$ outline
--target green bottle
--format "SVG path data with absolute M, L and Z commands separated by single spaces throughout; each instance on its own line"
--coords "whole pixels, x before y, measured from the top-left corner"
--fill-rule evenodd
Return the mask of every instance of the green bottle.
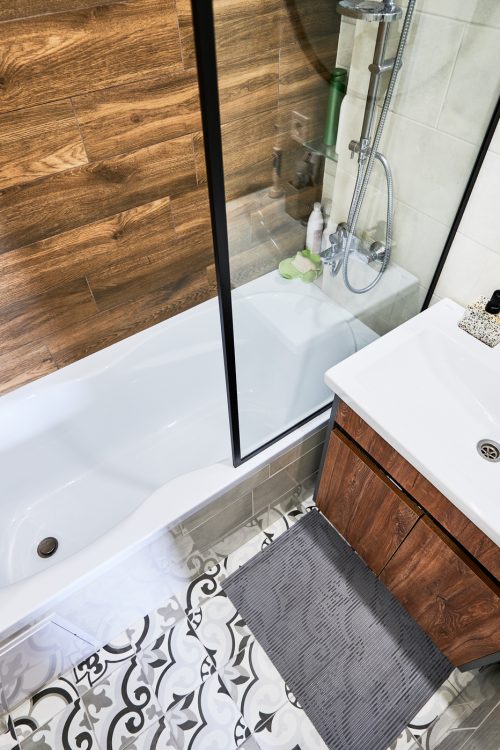
M 330 78 L 329 87 L 329 95 L 327 107 L 324 134 L 323 141 L 326 146 L 335 146 L 336 142 L 340 111 L 341 104 L 347 89 L 347 70 L 340 68 L 335 68 Z

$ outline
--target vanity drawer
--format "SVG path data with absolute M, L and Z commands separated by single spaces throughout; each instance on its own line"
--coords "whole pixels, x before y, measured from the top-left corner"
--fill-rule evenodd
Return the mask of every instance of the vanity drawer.
M 380 578 L 434 642 L 455 666 L 460 666 L 500 651 L 500 589 L 430 518 L 425 516 L 419 520 L 381 573 Z
M 338 429 L 334 429 L 330 436 L 327 455 L 317 496 L 317 505 L 339 532 L 352 546 L 372 570 L 378 575 L 418 520 L 421 511 L 363 452 Z
M 340 402 L 336 417 L 336 423 L 358 444 L 396 481 L 441 525 L 475 558 L 498 580 L 500 579 L 500 548 L 478 528 L 422 475 L 354 412 L 345 403 Z

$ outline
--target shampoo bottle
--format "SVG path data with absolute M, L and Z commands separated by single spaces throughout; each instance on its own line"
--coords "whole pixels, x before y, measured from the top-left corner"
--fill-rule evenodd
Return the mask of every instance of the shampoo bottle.
M 324 222 L 320 203 L 315 201 L 313 210 L 310 215 L 307 226 L 306 239 L 306 248 L 310 251 L 317 254 L 320 252 Z

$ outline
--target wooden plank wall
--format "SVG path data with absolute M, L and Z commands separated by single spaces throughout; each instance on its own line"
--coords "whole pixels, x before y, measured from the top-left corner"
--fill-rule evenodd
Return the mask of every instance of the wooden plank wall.
M 0 6 L 0 392 L 4 392 L 57 369 L 215 295 L 213 256 L 190 7 L 188 0 L 19 0 Z M 280 134 L 287 138 L 291 110 L 300 105 L 322 122 L 327 86 L 310 62 L 319 54 L 328 66 L 334 65 L 338 24 L 332 0 L 215 0 L 225 161 L 228 198 L 270 184 L 272 147 Z M 299 26 L 287 7 L 299 3 Z
M 336 3 L 331 0 L 214 0 L 225 176 L 226 196 L 230 199 L 267 187 L 270 183 L 272 171 L 272 148 L 276 145 L 283 149 L 283 180 L 291 180 L 295 174 L 296 161 L 304 156 L 304 149 L 290 136 L 292 113 L 297 111 L 309 119 L 304 137 L 312 139 L 322 136 L 329 88 L 328 78 L 336 63 L 340 18 L 336 11 Z
M 5 391 L 47 373 L 209 298 L 216 292 L 206 270 L 213 263 L 209 211 L 200 134 L 201 125 L 189 0 L 156 0 L 19 0 L 0 7 L 0 390 Z

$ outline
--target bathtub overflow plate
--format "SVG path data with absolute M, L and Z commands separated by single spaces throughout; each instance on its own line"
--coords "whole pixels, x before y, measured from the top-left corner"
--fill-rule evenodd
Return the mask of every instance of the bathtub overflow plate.
M 54 537 L 49 536 L 45 538 L 40 541 L 37 547 L 37 553 L 39 557 L 46 558 L 50 557 L 54 555 L 58 548 L 58 540 Z
M 476 447 L 481 457 L 490 462 L 500 462 L 500 444 L 493 440 L 489 439 L 483 439 L 478 442 Z

